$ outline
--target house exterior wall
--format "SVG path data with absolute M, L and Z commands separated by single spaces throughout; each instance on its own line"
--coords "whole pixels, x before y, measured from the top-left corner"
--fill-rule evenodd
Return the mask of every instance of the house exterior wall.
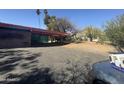
M 34 44 L 38 44 L 40 45 L 44 43 L 48 43 L 49 44 L 50 38 L 52 42 L 50 42 L 51 43 L 53 42 L 57 42 L 59 41 L 60 43 L 61 39 L 62 39 L 66 37 L 67 35 L 68 37 L 68 34 L 63 32 L 52 31 L 36 28 L 28 27 L 11 24 L 3 23 L 0 22 L 0 48 L 12 48 L 25 47 L 29 47 L 33 45 Z
M 43 35 L 35 34 L 33 32 L 31 39 L 32 37 L 31 42 L 34 43 L 48 43 L 48 36 L 47 35 Z
M 0 27 L 0 48 L 14 48 L 23 47 L 27 47 L 31 46 L 31 32 L 29 31 L 17 29 L 9 28 L 4 28 Z

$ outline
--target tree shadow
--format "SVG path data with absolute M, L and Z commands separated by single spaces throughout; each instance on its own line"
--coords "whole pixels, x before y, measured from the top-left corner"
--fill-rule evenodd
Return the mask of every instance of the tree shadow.
M 40 43 L 32 44 L 31 47 L 50 47 L 59 46 L 63 46 L 69 44 L 70 44 L 70 42 L 64 43 L 65 42 L 59 43 L 61 42 L 57 43 L 59 42 L 55 43 Z
M 8 64 L 0 67 L 0 74 L 2 75 L 7 73 L 13 70 L 14 70 L 14 68 L 19 64 L 17 63 L 15 64 Z
M 0 53 L 0 58 L 1 56 L 0 60 L 1 58 L 0 63 L 0 75 L 3 75 L 14 70 L 15 70 L 15 68 L 21 64 L 24 64 L 25 61 L 29 61 L 27 65 L 29 65 L 37 62 L 39 61 L 35 59 L 40 56 L 41 56 L 41 53 L 34 53 L 34 54 L 28 51 L 24 50 L 1 50 Z M 25 52 L 27 56 L 26 57 L 24 56 Z
M 20 65 L 26 69 L 32 68 L 30 70 L 30 71 L 20 74 L 21 73 L 13 74 L 15 73 L 10 73 L 6 76 L 6 80 L 2 81 L 0 81 L 0 83 L 9 84 L 87 84 L 92 83 L 91 81 L 93 80 L 93 76 L 91 72 L 92 70 L 91 66 L 88 64 L 82 65 L 81 63 L 68 61 L 65 65 L 65 68 L 64 66 L 62 70 L 61 68 L 59 72 L 58 70 L 51 68 L 53 67 L 46 67 L 38 68 L 36 65 L 35 68 L 33 68 L 31 67 L 35 65 L 33 63 L 37 62 L 37 60 L 33 60 L 35 61 L 32 61 L 32 65 L 29 64 L 31 63 Z
M 33 54 L 25 58 L 25 60 L 33 60 L 42 55 L 38 53 L 35 54 Z
M 14 81 L 9 81 L 11 82 L 7 81 L 9 82 L 6 81 L 6 83 L 15 84 L 51 84 L 55 83 L 54 79 L 52 78 L 53 72 L 52 74 L 51 69 L 46 67 L 47 68 L 36 69 L 38 68 L 32 69 L 32 71 L 21 75 L 13 74 L 9 74 L 7 78 L 7 79 L 16 80 Z M 17 79 L 18 77 L 20 79 Z M 16 79 L 14 79 L 15 77 Z
M 24 58 L 24 60 L 29 61 L 31 62 L 28 62 L 21 64 L 21 67 L 24 69 L 28 69 L 36 66 L 36 65 L 39 61 L 36 59 L 41 56 L 41 53 L 37 53 L 35 54 L 31 54 L 31 55 Z
M 4 61 L 0 62 L 0 74 L 4 74 L 13 70 L 15 69 L 13 68 L 19 64 L 18 61 L 22 60 L 21 59 L 20 57 L 12 57 L 14 58 L 10 58 Z
M 27 52 L 29 51 L 19 50 L 15 50 L 17 51 L 11 50 L 1 50 L 0 53 L 0 58 L 4 58 L 4 57 L 16 55 L 20 56 L 21 54 L 19 53 L 23 52 Z
M 27 69 L 32 68 L 38 65 L 36 65 L 39 61 L 38 60 L 34 60 L 32 61 L 31 61 L 27 63 L 24 63 L 20 66 L 24 69 Z

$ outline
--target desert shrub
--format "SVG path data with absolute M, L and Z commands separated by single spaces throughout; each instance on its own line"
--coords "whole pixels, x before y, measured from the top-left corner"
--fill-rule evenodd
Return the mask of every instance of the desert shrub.
M 110 21 L 106 23 L 105 28 L 106 33 L 109 39 L 113 44 L 114 45 L 115 45 L 121 48 L 124 47 L 124 14 L 122 15 L 121 15 L 112 20 L 110 20 Z
M 99 35 L 99 39 L 97 43 L 104 44 L 108 42 L 106 41 L 110 41 L 109 40 L 105 32 L 103 32 Z

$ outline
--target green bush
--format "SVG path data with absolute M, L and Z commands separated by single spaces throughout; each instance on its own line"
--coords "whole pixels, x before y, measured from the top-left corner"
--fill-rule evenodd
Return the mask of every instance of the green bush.
M 124 15 L 120 15 L 122 16 L 119 16 L 116 18 L 108 22 L 107 23 L 105 26 L 106 35 L 107 35 L 109 39 L 112 43 L 113 44 L 121 48 L 124 47 Z

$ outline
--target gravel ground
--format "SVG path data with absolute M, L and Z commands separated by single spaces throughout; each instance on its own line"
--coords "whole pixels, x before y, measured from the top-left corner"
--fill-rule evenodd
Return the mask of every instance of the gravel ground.
M 68 63 L 69 62 L 76 63 L 80 63 L 81 65 L 85 65 L 86 63 L 91 64 L 108 59 L 108 55 L 110 51 L 111 52 L 115 51 L 115 50 L 112 46 L 96 44 L 94 43 L 80 43 L 78 44 L 70 44 L 62 46 L 49 47 L 45 47 L 25 48 L 5 49 L 0 49 L 0 83 L 15 83 L 15 81 L 17 81 L 23 78 L 24 78 L 23 82 L 20 83 L 25 83 L 24 81 L 28 78 L 29 82 L 26 83 L 35 83 L 33 82 L 31 82 L 33 76 L 29 77 L 28 76 L 33 74 L 39 72 L 39 69 L 43 68 L 42 71 L 42 73 L 49 73 L 50 76 L 50 69 L 54 69 L 55 71 L 59 71 L 65 68 Z M 48 74 L 43 74 L 44 77 L 49 77 Z M 45 78 L 45 81 L 50 81 L 50 78 Z M 35 81 L 37 80 L 37 78 L 33 78 L 34 80 Z M 52 83 L 52 81 L 50 82 L 45 82 L 48 83 Z M 36 83 L 40 83 L 40 82 L 34 82 Z M 25 80 L 25 76 L 27 76 L 26 78 Z

